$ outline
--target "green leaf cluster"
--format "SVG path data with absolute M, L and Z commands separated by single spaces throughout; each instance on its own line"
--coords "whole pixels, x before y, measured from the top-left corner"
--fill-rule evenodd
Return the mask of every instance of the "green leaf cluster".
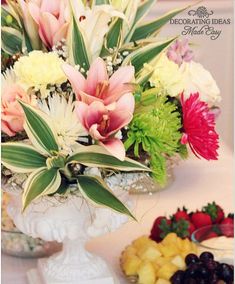
M 167 179 L 166 164 L 167 158 L 179 151 L 179 141 L 181 137 L 180 128 L 181 130 L 181 117 L 176 105 L 168 101 L 167 96 L 164 95 L 156 89 L 150 89 L 142 94 L 142 99 L 137 105 L 137 110 L 129 127 L 125 144 L 126 149 L 133 149 L 135 157 L 139 157 L 143 151 L 149 155 L 150 159 L 150 167 L 152 171 L 152 175 L 160 185 L 164 185 Z
M 163 52 L 177 38 L 173 37 L 163 41 L 157 39 L 157 36 L 163 26 L 168 23 L 171 18 L 182 12 L 190 7 L 190 4 L 182 8 L 173 10 L 149 22 L 142 23 L 142 21 L 147 15 L 156 2 L 155 0 L 147 0 L 143 1 L 135 0 L 129 0 L 123 11 L 124 17 L 112 17 L 112 18 L 109 24 L 109 28 L 103 39 L 103 47 L 101 48 L 99 56 L 103 57 L 112 56 L 114 60 L 118 53 L 128 52 L 128 56 L 123 60 L 122 64 L 123 66 L 131 64 L 135 67 L 136 74 L 136 78 L 138 81 L 145 62 L 147 63 L 153 60 Z M 73 20 L 72 27 L 72 31 L 70 34 L 70 42 L 72 45 L 72 58 L 75 64 L 77 64 L 87 71 L 92 59 L 86 37 L 85 31 L 82 30 L 79 19 L 76 16 L 76 6 L 72 5 Z M 102 4 L 112 4 L 112 1 L 106 0 L 93 0 L 91 7 L 93 8 Z M 83 5 L 88 5 L 87 1 L 83 1 Z
M 126 158 L 123 162 L 107 153 L 101 146 L 80 146 L 73 155 L 65 155 L 60 152 L 60 148 L 58 144 L 58 136 L 50 119 L 46 114 L 19 100 L 25 115 L 25 121 L 24 128 L 30 140 L 32 145 L 14 142 L 7 142 L 2 144 L 2 164 L 9 169 L 17 173 L 28 173 L 29 177 L 26 181 L 23 196 L 23 211 L 33 201 L 38 198 L 45 195 L 51 195 L 57 192 L 62 194 L 70 184 L 76 184 L 82 196 L 98 206 L 103 206 L 108 207 L 117 212 L 122 213 L 134 218 L 128 208 L 113 194 L 99 177 L 85 176 L 80 172 L 76 173 L 70 170 L 71 166 L 78 165 L 123 171 L 151 171 L 147 167 L 133 160 Z

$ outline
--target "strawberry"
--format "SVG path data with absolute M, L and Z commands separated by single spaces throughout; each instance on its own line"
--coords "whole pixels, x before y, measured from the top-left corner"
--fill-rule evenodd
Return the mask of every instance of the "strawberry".
M 194 213 L 193 213 L 191 217 L 191 221 L 196 228 L 200 228 L 204 226 L 210 225 L 212 224 L 212 220 L 209 214 L 202 212 L 198 211 Z
M 189 221 L 190 221 L 190 218 L 187 212 L 187 210 L 184 206 L 183 209 L 178 208 L 177 212 L 172 216 L 172 219 L 175 221 L 180 221 L 178 220 L 183 219 Z
M 232 218 L 228 217 L 224 219 L 220 224 L 225 226 L 221 226 L 221 231 L 224 236 L 230 237 L 234 237 L 234 220 Z
M 189 227 L 188 228 L 189 234 L 191 237 L 192 233 L 196 230 L 196 228 L 193 223 L 189 222 Z
M 176 233 L 178 237 L 182 238 L 191 237 L 191 234 L 195 231 L 195 227 L 190 221 L 182 219 L 180 219 L 180 220 L 176 222 L 174 220 L 172 223 L 172 231 Z
M 234 220 L 230 217 L 226 217 L 228 218 L 224 218 L 220 223 L 222 225 L 234 225 Z
M 222 208 L 214 202 L 210 203 L 208 203 L 207 206 L 206 205 L 203 209 L 203 213 L 204 212 L 210 215 L 213 223 L 216 224 L 220 223 L 224 218 L 224 212 Z
M 155 221 L 151 230 L 150 238 L 153 240 L 157 241 L 155 242 L 160 242 L 170 231 L 171 233 L 171 220 L 170 220 L 163 216 L 159 216 Z

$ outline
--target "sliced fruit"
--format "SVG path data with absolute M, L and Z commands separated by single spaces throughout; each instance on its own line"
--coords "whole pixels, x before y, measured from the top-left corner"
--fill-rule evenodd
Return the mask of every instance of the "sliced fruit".
M 177 248 L 178 247 L 172 244 L 167 245 L 169 246 L 163 246 L 165 245 L 160 246 L 159 249 L 164 256 L 167 257 L 175 256 L 175 255 L 179 254 L 179 249 Z
M 155 247 L 151 246 L 146 246 L 148 247 L 145 247 L 139 250 L 138 255 L 142 260 L 154 261 L 159 257 L 162 255 L 160 251 Z
M 163 239 L 162 244 L 168 246 L 166 245 L 176 244 L 177 242 L 177 238 L 178 238 L 176 233 L 170 233 Z
M 151 262 L 145 262 L 143 263 L 142 263 L 138 270 L 139 284 L 155 284 L 156 278 L 156 273 L 154 267 Z
M 181 270 L 184 270 L 186 266 L 185 263 L 184 258 L 183 260 L 182 256 L 178 255 L 174 257 L 171 261 L 171 263 L 172 263 L 176 266 Z
M 125 259 L 127 256 L 132 255 L 136 255 L 137 251 L 135 247 L 131 246 L 128 246 L 125 250 L 122 255 L 122 259 Z
M 140 258 L 134 255 L 130 256 L 129 256 L 124 260 L 123 265 L 123 269 L 125 273 L 127 276 L 136 275 L 139 268 L 141 264 L 141 262 Z
M 167 280 L 163 279 L 161 279 L 159 278 L 156 282 L 155 284 L 170 284 L 171 282 Z
M 157 277 L 167 280 L 169 280 L 174 273 L 178 270 L 178 267 L 175 265 L 171 263 L 168 263 L 166 264 L 159 269 L 157 273 Z
M 173 257 L 166 257 L 160 256 L 160 257 L 156 259 L 154 263 L 159 266 L 161 267 L 170 262 L 171 262 L 172 258 Z
M 141 237 L 140 237 L 134 241 L 133 242 L 133 246 L 138 250 L 145 245 L 147 245 L 152 241 L 147 237 L 149 236 L 143 236 Z

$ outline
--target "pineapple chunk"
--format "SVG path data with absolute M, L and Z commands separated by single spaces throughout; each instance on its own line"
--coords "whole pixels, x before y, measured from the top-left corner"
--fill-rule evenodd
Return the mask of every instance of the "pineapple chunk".
M 132 246 L 128 246 L 122 254 L 122 259 L 124 259 L 130 255 L 135 255 L 137 252 L 136 248 L 135 248 Z
M 128 256 L 123 262 L 122 269 L 123 267 L 124 272 L 127 276 L 136 275 L 139 268 L 141 264 L 141 262 L 140 258 L 134 255 L 130 256 Z
M 172 263 L 176 266 L 181 270 L 184 270 L 186 267 L 184 259 L 183 260 L 182 256 L 178 255 L 174 257 L 171 261 L 171 263 Z
M 177 246 L 171 245 L 167 245 L 169 246 L 163 246 L 159 247 L 160 250 L 162 254 L 166 257 L 174 256 L 178 254 L 179 254 L 179 250 L 178 250 Z
M 161 256 L 155 260 L 154 263 L 159 266 L 161 267 L 166 264 L 170 262 L 172 258 L 170 257 L 165 257 Z
M 182 249 L 183 243 L 183 239 L 182 239 L 178 237 L 176 241 L 176 245 L 179 250 L 181 251 Z
M 163 239 L 162 244 L 165 246 L 175 244 L 177 244 L 177 239 L 178 237 L 176 233 L 170 233 Z
M 166 264 L 159 269 L 157 273 L 157 277 L 162 278 L 166 280 L 169 280 L 174 273 L 178 270 L 178 267 L 175 265 L 171 263 L 168 263 Z
M 159 251 L 156 247 L 150 246 L 146 246 L 148 247 L 143 247 L 143 248 L 139 250 L 138 255 L 142 260 L 144 260 L 155 261 L 160 255 L 161 257 L 161 252 L 159 252 Z
M 156 282 L 155 284 L 171 284 L 171 282 L 167 280 L 159 278 Z
M 192 250 L 196 255 L 198 253 L 198 249 L 196 244 L 192 242 L 191 243 Z
M 138 270 L 138 276 L 139 278 L 138 283 L 141 284 L 155 284 L 156 278 L 156 273 L 154 268 L 151 262 L 146 262 L 142 263 Z
M 190 240 L 186 238 L 187 239 L 183 239 L 182 242 L 181 250 L 185 252 L 191 251 L 192 250 L 191 241 Z
M 148 237 L 149 236 L 143 236 L 141 237 L 140 237 L 133 242 L 133 246 L 138 250 L 143 247 L 148 245 L 152 242 L 151 241 Z
M 156 273 L 157 273 L 157 272 L 160 268 L 161 267 L 157 264 L 155 263 L 157 262 L 151 262 L 154 268 Z

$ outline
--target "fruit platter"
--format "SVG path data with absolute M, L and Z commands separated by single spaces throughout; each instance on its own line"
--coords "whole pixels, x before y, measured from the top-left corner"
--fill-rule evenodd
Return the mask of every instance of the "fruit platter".
M 120 263 L 122 271 L 129 283 L 150 284 L 214 284 L 230 284 L 234 283 L 233 251 L 234 231 L 233 218 L 232 214 L 225 215 L 223 208 L 213 201 L 195 212 L 188 212 L 187 208 L 179 209 L 170 217 L 162 216 L 158 216 L 154 222 L 149 235 L 141 236 L 131 242 L 123 251 L 120 258 Z

